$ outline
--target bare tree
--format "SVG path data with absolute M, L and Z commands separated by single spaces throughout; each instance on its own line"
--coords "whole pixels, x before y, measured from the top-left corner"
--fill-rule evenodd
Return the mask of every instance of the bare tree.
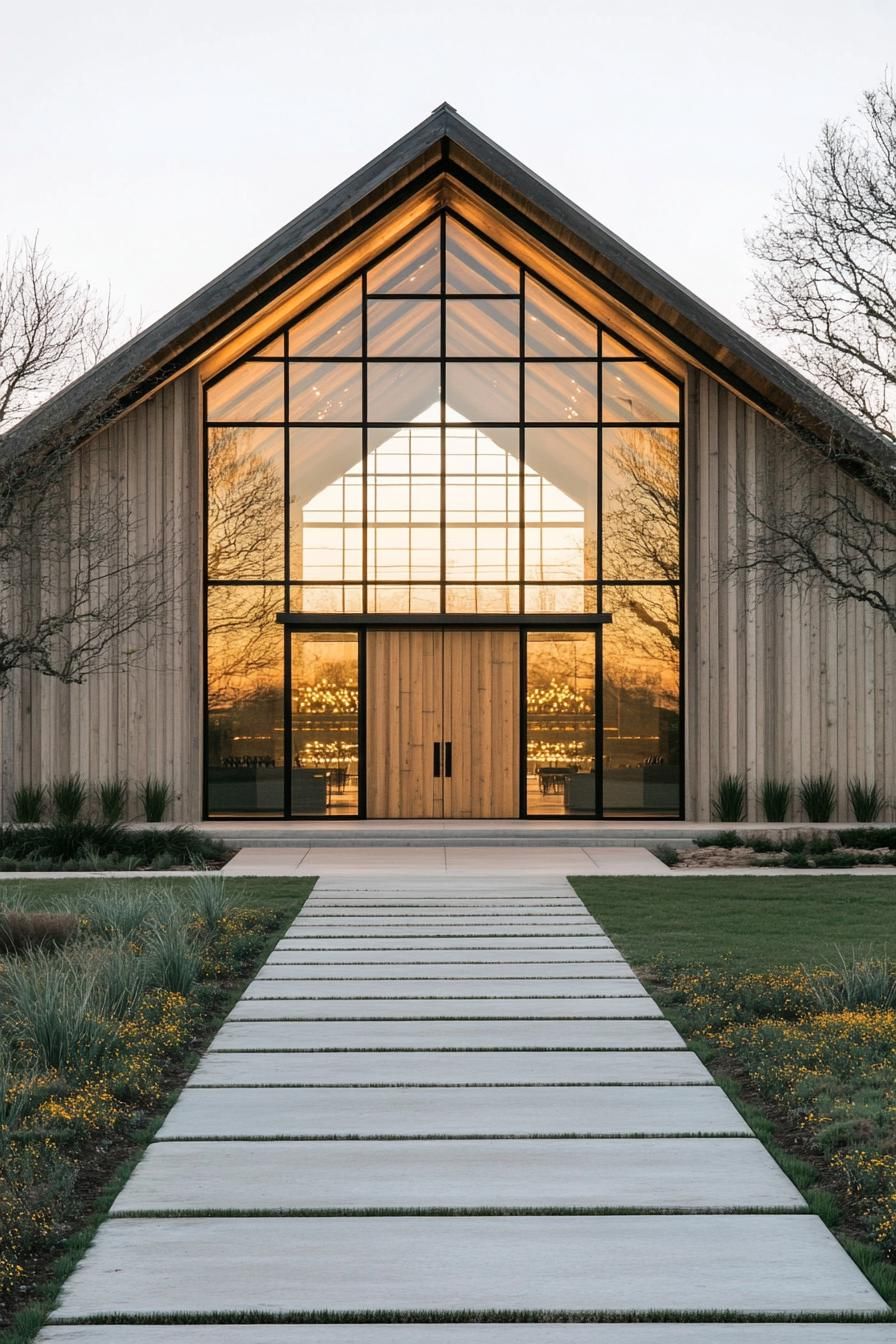
M 9 691 L 16 670 L 30 670 L 64 682 L 79 682 L 94 671 L 134 657 L 174 595 L 166 589 L 163 536 L 152 536 L 138 547 L 131 507 L 115 470 L 103 470 L 85 443 L 109 422 L 110 414 L 88 414 L 53 434 L 17 435 L 18 443 L 0 438 L 0 697 Z M 0 434 L 5 434 L 32 410 L 102 358 L 115 321 L 109 299 L 56 270 L 36 237 L 9 248 L 0 273 Z
M 608 432 L 605 437 L 604 573 L 610 578 L 628 578 L 634 574 L 658 582 L 638 585 L 635 581 L 614 592 L 620 615 L 628 613 L 627 645 L 656 660 L 676 666 L 679 652 L 680 604 L 680 514 L 679 447 L 677 435 L 659 428 Z
M 888 77 L 864 96 L 859 120 L 825 125 L 816 150 L 806 163 L 789 169 L 773 215 L 749 246 L 762 267 L 755 278 L 754 317 L 761 329 L 782 340 L 789 358 L 862 424 L 850 426 L 847 420 L 822 435 L 811 410 L 784 426 L 789 443 L 780 455 L 770 443 L 770 459 L 789 460 L 789 471 L 774 465 L 758 491 L 759 501 L 745 499 L 744 510 L 754 524 L 732 566 L 751 569 L 772 583 L 782 580 L 802 586 L 821 584 L 836 602 L 858 601 L 880 612 L 896 632 L 896 91 Z

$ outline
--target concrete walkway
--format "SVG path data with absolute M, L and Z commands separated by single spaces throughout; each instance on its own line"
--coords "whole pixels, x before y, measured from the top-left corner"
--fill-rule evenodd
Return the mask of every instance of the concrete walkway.
M 606 846 L 552 845 L 542 839 L 539 844 L 524 846 L 511 841 L 503 845 L 417 845 L 413 844 L 371 845 L 355 844 L 341 848 L 326 846 L 299 847 L 254 845 L 241 848 L 222 870 L 229 876 L 350 876 L 459 877 L 478 876 L 539 875 L 562 880 L 567 874 L 617 876 L 664 876 L 672 871 L 646 847 L 635 845 Z
M 231 1013 L 63 1291 L 44 1344 L 422 1344 L 896 1344 L 896 1325 L 866 1323 L 887 1314 L 882 1300 L 800 1196 L 659 1010 L 565 881 L 538 870 L 528 876 L 383 876 L 374 870 L 323 878 L 261 972 Z

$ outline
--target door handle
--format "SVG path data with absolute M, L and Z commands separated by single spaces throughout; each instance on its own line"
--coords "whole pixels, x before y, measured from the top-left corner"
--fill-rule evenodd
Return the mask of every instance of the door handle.
M 437 740 L 433 745 L 433 774 L 435 778 L 439 778 L 441 774 L 441 745 Z
M 451 778 L 452 774 L 452 741 L 445 741 L 445 778 Z

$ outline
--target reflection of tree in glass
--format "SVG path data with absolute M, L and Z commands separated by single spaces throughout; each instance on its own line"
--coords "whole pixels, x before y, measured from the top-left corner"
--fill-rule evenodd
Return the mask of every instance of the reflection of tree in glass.
M 283 497 L 281 467 L 254 450 L 259 432 L 263 443 L 271 443 L 269 432 L 228 427 L 208 431 L 208 573 L 213 580 L 279 577 L 283 566 Z M 281 586 L 210 588 L 208 603 L 208 688 L 210 709 L 222 709 L 253 700 L 269 698 L 281 674 L 282 634 L 275 619 L 284 604 Z
M 624 622 L 627 636 L 643 656 L 670 664 L 677 663 L 679 647 L 679 528 L 680 520 L 678 435 L 659 429 L 640 429 L 605 435 L 607 480 L 622 483 L 609 491 L 603 534 L 605 576 L 615 579 L 655 579 L 658 585 L 608 589 L 605 604 L 612 610 L 617 627 Z
M 283 537 L 283 510 L 282 469 L 256 451 L 253 436 L 259 432 L 231 427 L 210 430 L 208 446 L 208 569 L 210 577 L 217 580 L 278 577 L 282 573 Z M 268 442 L 268 431 L 262 431 L 264 442 Z
M 677 698 L 679 649 L 677 593 L 661 585 L 653 587 L 608 588 L 605 603 L 614 618 L 604 635 L 604 685 L 619 691 L 644 693 L 659 703 Z
M 282 587 L 210 587 L 208 597 L 208 698 L 210 710 L 221 710 L 252 700 L 267 699 L 277 692 L 282 672 L 282 630 L 276 623 L 276 616 L 283 603 Z

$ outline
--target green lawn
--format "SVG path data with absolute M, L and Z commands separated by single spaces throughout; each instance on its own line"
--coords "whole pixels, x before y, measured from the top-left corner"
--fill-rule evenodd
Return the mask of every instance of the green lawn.
M 100 878 L 73 878 L 18 880 L 14 877 L 0 882 L 0 909 L 7 902 L 37 909 L 65 906 L 66 901 L 95 889 L 99 881 L 110 890 L 142 889 L 146 885 L 163 885 L 176 892 L 182 888 L 185 896 L 189 888 L 189 878 L 157 879 L 144 877 L 108 879 Z M 313 886 L 316 879 L 312 877 L 282 878 L 234 878 L 226 878 L 227 890 L 235 906 L 249 908 L 261 906 L 286 913 L 298 909 Z
M 829 963 L 837 947 L 896 951 L 896 879 L 885 877 L 868 878 L 846 874 L 833 876 L 764 878 L 756 877 L 571 878 L 576 891 L 625 956 L 635 964 L 646 967 L 661 957 L 675 964 L 717 965 L 724 957 L 732 969 L 757 970 L 784 965 Z

